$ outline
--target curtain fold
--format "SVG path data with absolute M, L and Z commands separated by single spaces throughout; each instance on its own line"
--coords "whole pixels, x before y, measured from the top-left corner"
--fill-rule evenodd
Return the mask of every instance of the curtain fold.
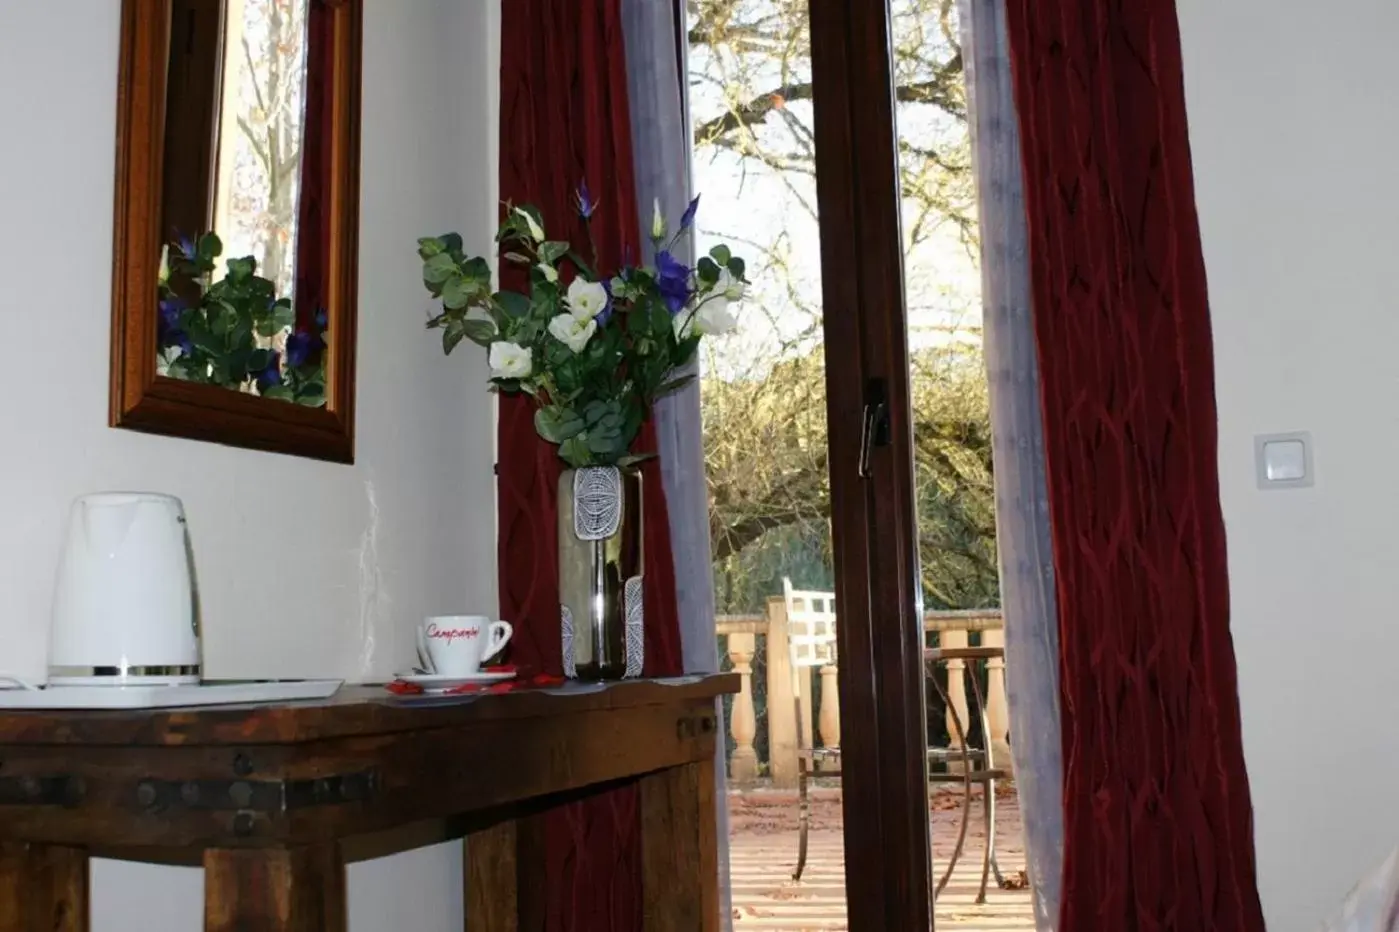
M 1173 0 L 1006 0 L 1021 135 L 1060 633 L 1065 846 L 1060 929 L 1262 931 L 1263 923 L 1256 887 L 1249 791 L 1242 750 L 1222 517 L 1219 503 L 1213 363 L 1206 283 L 1195 208 L 1178 29 Z
M 647 224 L 653 199 L 659 199 L 667 218 L 679 217 L 692 196 L 691 144 L 686 102 L 686 79 L 681 10 L 675 0 L 622 0 L 639 223 Z M 670 511 L 670 529 L 684 672 L 711 673 L 719 670 L 708 502 L 701 419 L 700 385 L 697 381 L 657 402 L 654 416 L 661 477 Z M 718 806 L 720 908 L 725 929 L 731 925 L 731 902 L 727 805 Z M 716 799 L 726 799 L 726 747 L 720 741 L 716 748 Z M 683 262 L 694 265 L 694 242 L 688 238 L 677 249 Z M 720 734 L 725 734 L 722 702 L 716 702 Z M 699 375 L 697 360 L 688 372 Z
M 983 295 L 984 347 L 991 411 L 1001 602 L 1005 626 L 1006 676 L 1014 768 L 1037 930 L 1053 932 L 1058 920 L 1064 843 L 1062 757 L 1059 705 L 1059 639 L 1037 355 L 1030 291 L 1030 276 L 1020 150 L 1006 32 L 1005 0 L 961 0 L 963 50 L 979 218 Z
M 599 204 L 591 225 L 602 269 L 614 269 L 638 255 L 638 233 L 626 67 L 619 0 L 512 0 L 501 9 L 501 197 L 508 202 L 533 204 L 542 211 L 550 237 L 569 239 L 586 255 L 590 246 L 574 206 L 574 188 L 585 179 Z M 536 437 L 530 400 L 519 397 L 501 397 L 498 426 L 499 571 L 502 615 L 516 625 L 511 658 L 522 665 L 561 673 L 560 617 L 556 544 L 558 450 Z M 547 932 L 641 929 L 640 841 L 636 788 L 627 786 L 549 812 L 545 824 L 546 886 L 542 892 Z M 666 501 L 657 463 L 644 466 L 646 676 L 681 673 L 681 653 Z M 502 262 L 502 287 L 524 288 L 519 269 Z M 655 424 L 647 423 L 637 443 L 638 452 L 655 450 Z

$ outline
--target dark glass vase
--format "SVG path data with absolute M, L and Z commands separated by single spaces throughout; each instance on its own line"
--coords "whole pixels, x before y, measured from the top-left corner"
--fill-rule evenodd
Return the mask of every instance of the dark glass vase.
M 642 664 L 642 574 L 643 570 L 642 477 L 638 472 L 609 467 L 587 467 L 562 473 L 558 489 L 558 553 L 564 673 L 581 680 L 614 680 L 640 675 Z

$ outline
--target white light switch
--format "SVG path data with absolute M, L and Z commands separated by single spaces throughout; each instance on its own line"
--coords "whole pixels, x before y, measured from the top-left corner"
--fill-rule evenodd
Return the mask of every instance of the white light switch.
M 1255 446 L 1258 484 L 1261 489 L 1278 489 L 1308 487 L 1312 485 L 1314 480 L 1312 463 L 1311 438 L 1307 432 L 1257 436 Z

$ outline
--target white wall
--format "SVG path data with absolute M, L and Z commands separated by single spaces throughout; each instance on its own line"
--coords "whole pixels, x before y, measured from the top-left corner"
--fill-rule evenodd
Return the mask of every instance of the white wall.
M 114 488 L 160 489 L 182 496 L 189 515 L 203 597 L 206 670 L 215 676 L 385 676 L 410 658 L 413 626 L 425 613 L 495 607 L 491 410 L 481 360 L 469 351 L 448 361 L 420 324 L 430 303 L 421 286 L 414 238 L 458 228 L 477 249 L 486 250 L 495 213 L 495 0 L 365 0 L 358 458 L 352 468 L 106 428 L 118 16 L 118 0 L 0 3 L 0 166 L 0 321 L 12 337 L 0 368 L 5 400 L 0 406 L 0 670 L 42 675 L 53 572 L 67 503 L 80 492 Z M 356 932 L 461 930 L 460 845 L 448 845 L 351 867 L 351 926 Z M 183 932 L 200 928 L 202 885 L 199 871 L 100 861 L 93 868 L 95 932 Z
M 1245 748 L 1254 802 L 1261 891 L 1271 932 L 1310 930 L 1399 840 L 1399 503 L 1393 484 L 1399 445 L 1393 414 L 1399 394 L 1394 358 L 1399 342 L 1399 306 L 1394 277 L 1399 251 L 1399 179 L 1393 171 L 1399 124 L 1391 45 L 1399 29 L 1399 7 L 1388 0 L 1337 0 L 1325 8 L 1300 0 L 1179 0 L 1190 123 L 1217 354 L 1223 501 L 1228 528 L 1234 635 L 1238 654 Z M 1318 480 L 1315 489 L 1264 493 L 1254 489 L 1252 436 L 1288 430 L 1312 431 Z

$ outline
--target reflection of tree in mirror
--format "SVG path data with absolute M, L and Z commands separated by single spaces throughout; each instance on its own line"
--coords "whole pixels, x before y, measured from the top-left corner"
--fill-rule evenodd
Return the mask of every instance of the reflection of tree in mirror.
M 289 298 L 278 298 L 275 282 L 258 275 L 254 257 L 229 258 L 219 280 L 212 279 L 224 246 L 211 232 L 196 240 L 184 239 L 162 253 L 157 324 L 158 375 L 217 386 L 314 407 L 325 405 L 325 313 L 319 312 L 310 328 L 301 328 L 283 337 L 296 320 Z
M 801 587 L 830 588 L 831 569 L 820 250 L 817 219 L 808 0 L 687 0 L 691 103 L 694 124 L 695 184 L 712 208 L 703 234 L 740 241 L 756 260 L 749 274 L 755 285 L 740 317 L 740 333 L 714 342 L 707 354 L 702 400 L 717 592 L 720 612 L 757 612 L 787 574 Z M 982 607 L 998 604 L 988 403 L 982 365 L 975 204 L 956 0 L 892 0 L 894 58 L 912 371 L 916 495 L 923 584 L 928 608 Z
M 214 228 L 224 237 L 232 254 L 255 256 L 264 275 L 276 284 L 279 293 L 289 293 L 293 288 L 306 81 L 307 12 L 309 0 L 228 0 Z

